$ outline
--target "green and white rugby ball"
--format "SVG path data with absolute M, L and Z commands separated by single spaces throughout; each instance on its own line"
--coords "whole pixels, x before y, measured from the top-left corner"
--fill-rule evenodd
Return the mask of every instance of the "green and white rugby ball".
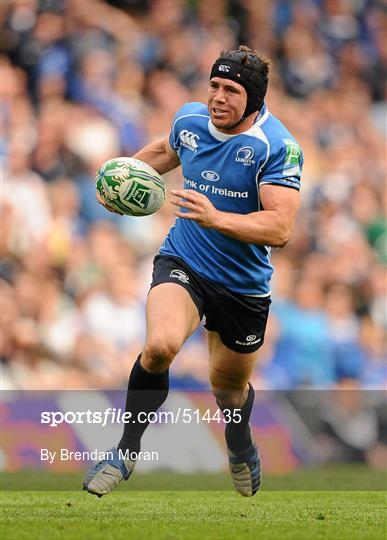
M 107 161 L 101 166 L 96 175 L 96 188 L 103 200 L 110 206 L 122 213 L 133 216 L 144 216 L 152 214 L 160 209 L 166 198 L 166 193 L 165 184 L 162 178 L 157 171 L 147 164 L 135 158 L 127 157 L 117 157 Z

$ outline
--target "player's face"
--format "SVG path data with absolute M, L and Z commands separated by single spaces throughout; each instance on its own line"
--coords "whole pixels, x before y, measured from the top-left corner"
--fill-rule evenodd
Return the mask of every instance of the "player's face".
M 208 107 L 211 119 L 215 127 L 221 131 L 228 133 L 238 132 L 240 128 L 232 128 L 240 119 L 245 111 L 247 99 L 247 92 L 241 85 L 231 80 L 217 77 L 213 77 L 209 82 L 208 97 Z

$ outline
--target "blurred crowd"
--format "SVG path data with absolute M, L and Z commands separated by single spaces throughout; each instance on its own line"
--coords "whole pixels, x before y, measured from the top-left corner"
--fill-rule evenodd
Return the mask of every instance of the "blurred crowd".
M 143 344 L 145 323 L 144 304 L 151 276 L 153 257 L 174 219 L 172 207 L 168 201 L 156 215 L 134 219 L 110 214 L 94 200 L 94 174 L 102 162 L 115 156 L 130 155 L 148 141 L 168 134 L 174 113 L 186 101 L 205 101 L 210 66 L 221 50 L 246 43 L 272 59 L 272 72 L 267 99 L 268 109 L 281 119 L 301 144 L 305 157 L 302 193 L 302 207 L 292 240 L 283 250 L 273 250 L 274 277 L 272 313 L 253 382 L 256 388 L 330 387 L 349 383 L 362 388 L 382 388 L 387 384 L 384 348 L 386 285 L 385 277 L 386 249 L 385 192 L 384 188 L 387 42 L 387 7 L 384 1 L 360 0 L 128 0 L 105 2 L 98 0 L 9 0 L 1 3 L 2 34 L 0 39 L 2 156 L 1 231 L 1 323 L 0 346 L 4 389 L 115 388 L 125 386 L 128 372 Z M 207 387 L 208 362 L 205 332 L 200 329 L 189 339 L 170 370 L 174 387 Z M 170 189 L 182 184 L 179 168 L 166 176 Z

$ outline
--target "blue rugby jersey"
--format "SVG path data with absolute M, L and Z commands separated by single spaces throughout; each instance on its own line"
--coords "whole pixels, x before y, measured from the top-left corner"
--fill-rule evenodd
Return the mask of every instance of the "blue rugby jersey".
M 299 145 L 283 124 L 264 107 L 254 125 L 248 131 L 235 135 L 228 135 L 217 130 L 211 121 L 207 107 L 201 103 L 186 103 L 176 114 L 170 134 L 170 144 L 180 158 L 184 180 L 184 188 L 194 190 L 206 195 L 217 209 L 227 212 L 247 214 L 260 210 L 259 187 L 264 184 L 276 184 L 299 190 L 303 158 Z M 194 221 L 177 218 L 160 249 L 159 254 L 181 257 L 198 274 L 235 292 L 248 295 L 266 296 L 270 295 L 270 281 L 273 270 L 270 260 L 270 247 L 241 242 L 213 229 L 204 228 Z

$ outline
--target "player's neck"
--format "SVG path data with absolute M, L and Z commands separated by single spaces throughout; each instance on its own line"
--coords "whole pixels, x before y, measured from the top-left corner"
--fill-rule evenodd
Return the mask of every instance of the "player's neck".
M 249 130 L 253 126 L 257 119 L 260 115 L 260 112 L 255 111 L 246 118 L 234 126 L 230 128 L 216 128 L 221 132 L 229 135 L 233 135 L 241 133 Z

